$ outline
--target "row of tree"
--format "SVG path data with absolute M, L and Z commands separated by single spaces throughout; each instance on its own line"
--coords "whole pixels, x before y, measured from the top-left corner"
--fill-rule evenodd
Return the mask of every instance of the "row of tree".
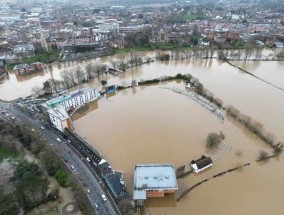
M 243 125 L 250 131 L 258 137 L 272 148 L 275 155 L 279 155 L 283 150 L 283 143 L 281 142 L 276 143 L 274 135 L 270 133 L 268 133 L 264 130 L 263 125 L 259 122 L 254 120 L 250 117 L 241 113 L 239 110 L 232 106 L 227 106 L 226 109 L 226 113 L 230 116 L 237 120 L 237 121 Z

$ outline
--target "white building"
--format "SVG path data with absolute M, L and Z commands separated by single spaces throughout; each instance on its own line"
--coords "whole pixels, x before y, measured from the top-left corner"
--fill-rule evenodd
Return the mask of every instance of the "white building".
M 50 120 L 54 127 L 63 132 L 66 127 L 70 129 L 71 127 L 71 120 L 67 112 L 64 108 L 63 106 L 59 106 L 56 108 L 51 108 L 47 110 L 47 111 L 49 115 Z
M 99 25 L 99 30 L 102 31 L 118 31 L 119 27 L 119 24 L 116 22 L 105 22 Z
M 65 109 L 67 111 L 74 109 L 75 109 L 88 103 L 92 101 L 97 99 L 100 95 L 100 94 L 96 89 L 92 88 L 88 88 L 80 90 L 79 90 L 57 97 L 46 102 L 46 105 L 51 108 L 58 107 L 56 106 L 62 105 Z
M 66 127 L 70 129 L 72 127 L 71 124 L 71 120 L 69 115 L 67 111 L 73 110 L 86 104 L 97 99 L 100 95 L 100 94 L 96 89 L 92 88 L 88 88 L 80 90 L 79 90 L 57 97 L 52 99 L 48 101 L 43 105 L 47 110 L 50 120 L 54 127 L 63 132 Z

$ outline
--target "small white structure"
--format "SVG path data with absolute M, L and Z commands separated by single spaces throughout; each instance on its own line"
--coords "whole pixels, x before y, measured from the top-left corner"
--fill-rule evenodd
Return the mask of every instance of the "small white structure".
M 192 160 L 190 164 L 191 168 L 192 166 L 193 172 L 198 173 L 212 166 L 213 164 L 213 162 L 211 158 L 209 157 L 207 157 L 203 155 L 202 156 L 200 159 L 196 160 Z

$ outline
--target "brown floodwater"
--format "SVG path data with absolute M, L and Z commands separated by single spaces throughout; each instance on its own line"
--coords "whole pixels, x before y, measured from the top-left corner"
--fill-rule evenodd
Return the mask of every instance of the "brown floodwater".
M 282 185 L 284 178 L 284 168 L 283 155 L 266 163 L 258 164 L 254 163 L 261 148 L 271 153 L 271 150 L 234 121 L 226 119 L 223 125 L 216 116 L 187 97 L 159 87 L 166 86 L 184 87 L 182 83 L 173 82 L 157 85 L 125 90 L 92 103 L 74 115 L 74 125 L 77 132 L 84 137 L 106 157 L 115 169 L 124 171 L 129 192 L 132 193 L 134 163 L 143 163 L 172 162 L 177 167 L 197 158 L 206 152 L 204 144 L 208 133 L 221 131 L 226 135 L 225 142 L 233 147 L 215 162 L 211 169 L 199 175 L 191 175 L 187 178 L 178 180 L 179 188 L 175 196 L 170 195 L 162 199 L 152 199 L 147 202 L 147 214 L 165 214 L 169 215 L 198 214 L 211 214 L 215 215 L 230 214 L 234 215 L 241 214 L 280 214 L 283 210 L 284 189 Z M 189 73 L 196 77 L 217 97 L 221 98 L 226 105 L 230 104 L 263 124 L 267 131 L 275 135 L 275 140 L 284 141 L 284 92 L 254 78 L 225 63 L 214 60 L 188 60 L 184 61 L 156 62 L 131 69 L 119 76 L 113 76 L 109 74 L 77 87 L 93 86 L 99 89 L 101 87 L 100 80 L 105 79 L 111 84 L 121 84 L 130 83 L 132 79 L 140 80 L 172 75 Z M 59 79 L 61 70 L 75 68 L 77 64 L 65 64 L 59 70 L 55 65 L 52 71 L 47 70 L 43 75 L 35 74 L 29 77 L 27 76 L 19 80 L 13 74 L 0 85 L 0 98 L 9 100 L 22 96 L 29 95 L 33 86 L 39 86 L 46 80 L 51 77 Z M 235 63 L 245 69 L 259 77 L 283 88 L 284 81 L 283 62 L 259 62 Z M 194 190 L 178 203 L 174 201 L 184 189 L 206 178 L 225 170 L 250 161 L 252 165 L 207 182 Z M 90 61 L 106 63 L 113 58 L 108 57 Z M 83 62 L 80 66 L 85 67 Z
M 284 191 L 281 185 L 284 178 L 283 169 L 284 165 L 282 157 L 277 160 L 272 160 L 263 164 L 257 164 L 253 161 L 257 158 L 260 149 L 271 151 L 268 147 L 259 141 L 241 126 L 230 120 L 221 123 L 219 119 L 207 110 L 187 97 L 159 87 L 164 86 L 183 87 L 182 83 L 171 82 L 167 84 L 144 87 L 122 91 L 111 97 L 93 104 L 95 111 L 86 111 L 84 117 L 78 118 L 78 112 L 74 124 L 76 131 L 101 152 L 112 165 L 116 169 L 124 171 L 128 190 L 132 194 L 133 176 L 133 171 L 135 163 L 149 163 L 172 162 L 176 167 L 185 164 L 207 152 L 205 146 L 206 137 L 208 133 L 221 131 L 226 135 L 225 142 L 233 147 L 216 161 L 211 169 L 198 175 L 191 175 L 187 178 L 178 180 L 179 190 L 174 196 L 170 195 L 162 199 L 152 199 L 147 202 L 147 214 L 262 214 L 266 214 L 270 211 L 282 211 L 283 207 L 282 202 L 284 195 Z M 177 204 L 174 199 L 179 196 L 184 189 L 208 177 L 228 169 L 251 161 L 251 166 L 245 167 L 241 170 L 209 181 L 194 190 Z M 88 109 L 92 109 L 92 103 Z

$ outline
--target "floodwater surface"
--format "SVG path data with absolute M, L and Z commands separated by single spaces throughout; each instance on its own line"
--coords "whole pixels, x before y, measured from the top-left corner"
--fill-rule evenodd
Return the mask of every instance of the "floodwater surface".
M 213 167 L 203 173 L 178 180 L 179 189 L 175 195 L 169 195 L 162 199 L 150 199 L 147 203 L 147 214 L 187 215 L 188 214 L 237 215 L 241 214 L 254 215 L 281 214 L 284 210 L 283 200 L 284 196 L 284 164 L 283 155 L 263 163 L 255 163 L 260 149 L 271 153 L 271 149 L 261 142 L 244 128 L 231 119 L 226 118 L 224 123 L 207 110 L 187 97 L 162 88 L 164 86 L 184 88 L 184 84 L 180 82 L 171 82 L 158 85 L 146 86 L 124 90 L 95 102 L 89 104 L 85 109 L 81 110 L 73 116 L 76 132 L 87 139 L 89 143 L 99 150 L 114 168 L 125 172 L 125 177 L 128 191 L 132 194 L 134 164 L 139 163 L 172 163 L 177 167 L 181 165 L 188 165 L 192 159 L 197 159 L 203 154 L 211 154 L 205 148 L 205 143 L 208 133 L 222 131 L 226 137 L 224 142 L 232 147 L 215 161 Z M 109 84 L 127 84 L 134 80 L 152 79 L 163 76 L 172 76 L 178 73 L 185 74 L 189 73 L 200 80 L 203 85 L 217 97 L 223 100 L 225 105 L 232 105 L 237 108 L 243 113 L 262 123 L 267 131 L 272 133 L 277 141 L 284 141 L 284 92 L 245 73 L 225 63 L 213 59 L 211 60 L 195 60 L 160 62 L 155 62 L 130 69 L 118 76 L 107 74 L 77 88 L 91 86 L 101 89 L 101 79 L 107 80 Z M 22 96 L 29 96 L 32 86 L 40 86 L 46 80 L 52 77 L 60 79 L 60 71 L 78 66 L 71 64 L 60 69 L 56 67 L 40 75 L 27 76 L 21 79 L 11 74 L 0 86 L 0 98 L 9 100 Z M 280 87 L 284 88 L 283 62 L 260 62 L 234 63 L 240 67 Z M 179 202 L 175 202 L 176 198 L 187 188 L 204 179 L 226 170 L 248 162 L 252 164 L 239 171 L 233 172 L 209 181 L 198 187 L 188 194 Z M 101 58 L 90 62 L 108 62 L 112 57 Z M 84 69 L 84 62 L 79 65 Z

